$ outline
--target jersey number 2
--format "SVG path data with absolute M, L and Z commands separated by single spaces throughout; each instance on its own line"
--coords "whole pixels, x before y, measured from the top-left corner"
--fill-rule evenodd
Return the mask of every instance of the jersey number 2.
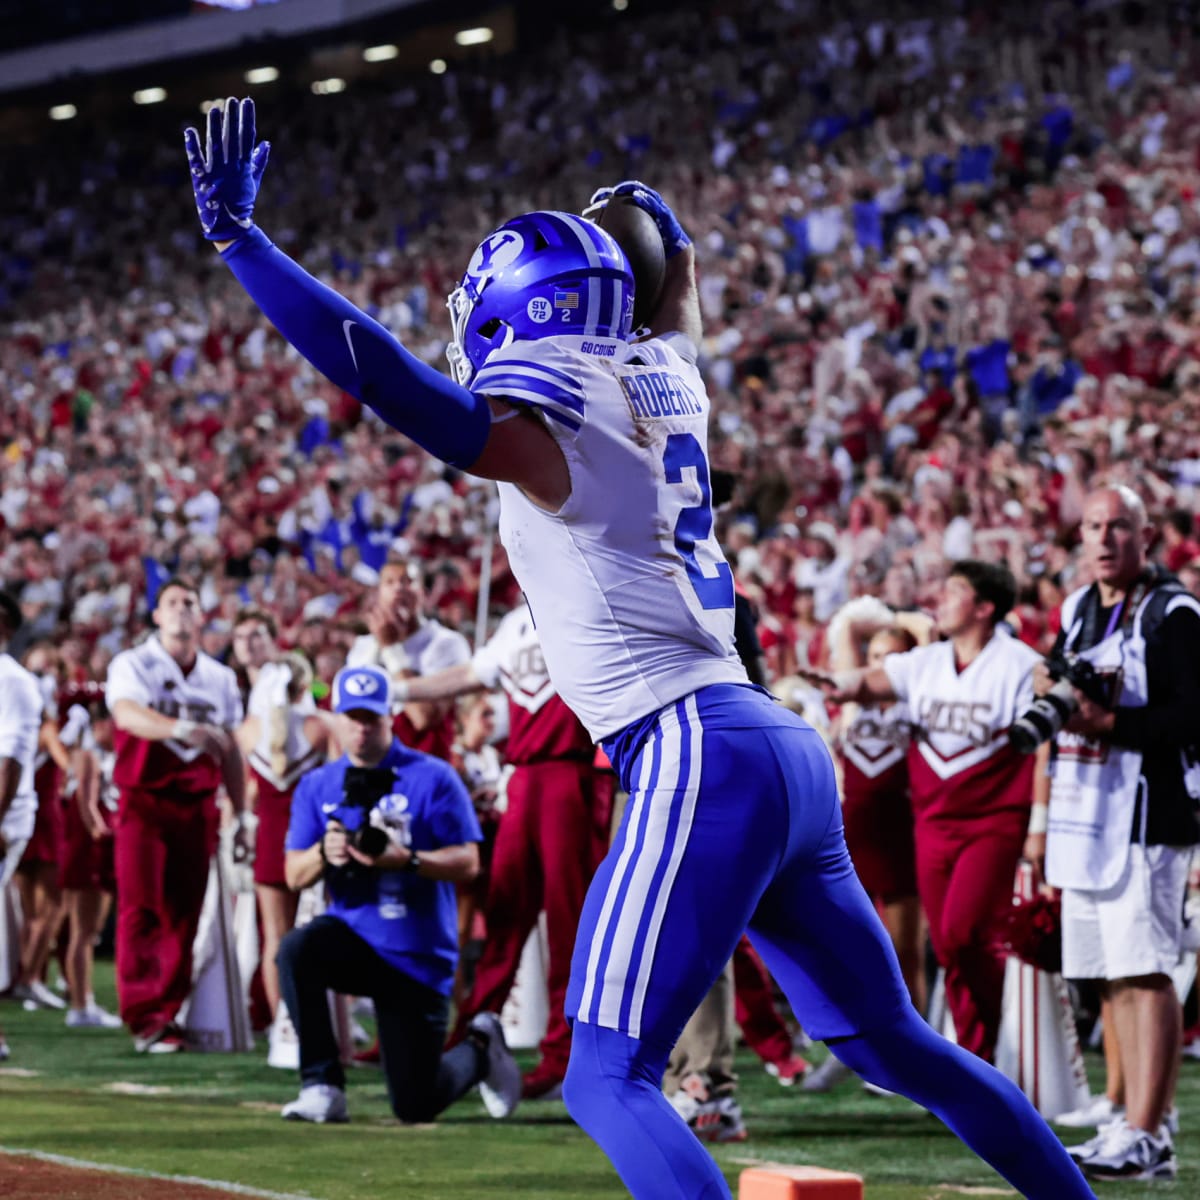
M 715 575 L 705 575 L 695 553 L 696 545 L 709 539 L 712 533 L 713 521 L 710 500 L 709 468 L 702 447 L 692 433 L 675 433 L 668 436 L 664 454 L 665 479 L 670 484 L 684 483 L 683 472 L 689 467 L 694 469 L 702 497 L 699 503 L 681 509 L 674 528 L 674 544 L 684 563 L 687 574 L 701 605 L 706 610 L 726 609 L 734 607 L 734 588 L 731 567 L 722 559 L 717 562 Z

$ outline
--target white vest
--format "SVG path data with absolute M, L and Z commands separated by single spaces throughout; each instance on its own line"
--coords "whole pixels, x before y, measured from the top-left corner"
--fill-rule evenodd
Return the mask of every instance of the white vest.
M 1143 785 L 1141 752 L 1065 731 L 1056 738 L 1057 753 L 1052 769 L 1045 870 L 1047 881 L 1056 887 L 1100 891 L 1113 885 L 1120 879 L 1128 858 L 1133 819 L 1139 790 Z M 1103 672 L 1119 672 L 1121 683 L 1117 704 L 1124 707 L 1143 707 L 1149 702 L 1143 617 L 1155 589 L 1149 589 L 1139 604 L 1131 623 L 1125 623 L 1081 656 Z M 1062 625 L 1067 634 L 1064 647 L 1069 650 L 1080 635 L 1082 602 L 1088 588 L 1075 591 L 1064 604 Z M 1144 840 L 1146 809 L 1143 803 L 1140 840 Z

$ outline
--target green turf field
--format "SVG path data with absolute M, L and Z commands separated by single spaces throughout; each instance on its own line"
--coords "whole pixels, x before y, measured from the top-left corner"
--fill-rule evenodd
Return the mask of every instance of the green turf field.
M 2 1001 L 0 1018 L 14 1053 L 0 1077 L 0 1147 L 38 1150 L 96 1162 L 231 1182 L 328 1200 L 380 1200 L 404 1196 L 426 1200 L 618 1197 L 626 1194 L 600 1152 L 574 1127 L 560 1102 L 526 1104 L 510 1122 L 491 1122 L 474 1094 L 456 1105 L 434 1126 L 404 1129 L 391 1120 L 380 1075 L 373 1068 L 354 1071 L 349 1084 L 352 1124 L 329 1128 L 281 1122 L 277 1108 L 297 1093 L 295 1077 L 265 1066 L 265 1043 L 255 1055 L 136 1056 L 123 1032 L 66 1030 L 60 1013 L 26 1013 L 11 1001 Z M 994 1194 L 1013 1194 L 934 1120 L 905 1101 L 872 1097 L 851 1082 L 825 1097 L 779 1087 L 749 1054 L 741 1054 L 742 1098 L 751 1140 L 715 1152 L 736 1193 L 737 1172 L 749 1161 L 812 1163 L 857 1171 L 867 1179 L 866 1200 L 921 1200 L 994 1187 Z M 1174 1183 L 1104 1185 L 1100 1195 L 1117 1200 L 1147 1195 L 1200 1196 L 1200 1063 L 1186 1062 L 1180 1088 L 1180 1178 Z M 100 1002 L 112 1007 L 111 966 L 99 964 Z M 154 1094 L 128 1094 L 135 1089 L 165 1089 Z

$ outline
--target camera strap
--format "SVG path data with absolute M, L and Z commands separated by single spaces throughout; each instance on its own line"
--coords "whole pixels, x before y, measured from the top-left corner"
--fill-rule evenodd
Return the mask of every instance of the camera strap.
M 1103 610 L 1100 602 L 1098 585 L 1094 584 L 1086 601 L 1078 638 L 1073 648 L 1079 650 L 1090 649 L 1105 640 L 1119 630 L 1123 637 L 1127 637 L 1148 592 L 1155 582 L 1152 576 L 1144 572 L 1138 576 L 1133 587 L 1119 604 L 1114 607 L 1105 630 L 1100 633 L 1100 615 Z

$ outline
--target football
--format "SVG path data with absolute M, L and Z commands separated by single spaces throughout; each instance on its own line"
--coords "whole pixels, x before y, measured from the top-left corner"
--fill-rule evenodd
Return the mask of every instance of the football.
M 653 219 L 627 197 L 614 197 L 594 218 L 595 222 L 608 232 L 621 247 L 630 263 L 635 281 L 634 328 L 648 325 L 657 307 L 664 283 L 666 262 L 661 236 Z

